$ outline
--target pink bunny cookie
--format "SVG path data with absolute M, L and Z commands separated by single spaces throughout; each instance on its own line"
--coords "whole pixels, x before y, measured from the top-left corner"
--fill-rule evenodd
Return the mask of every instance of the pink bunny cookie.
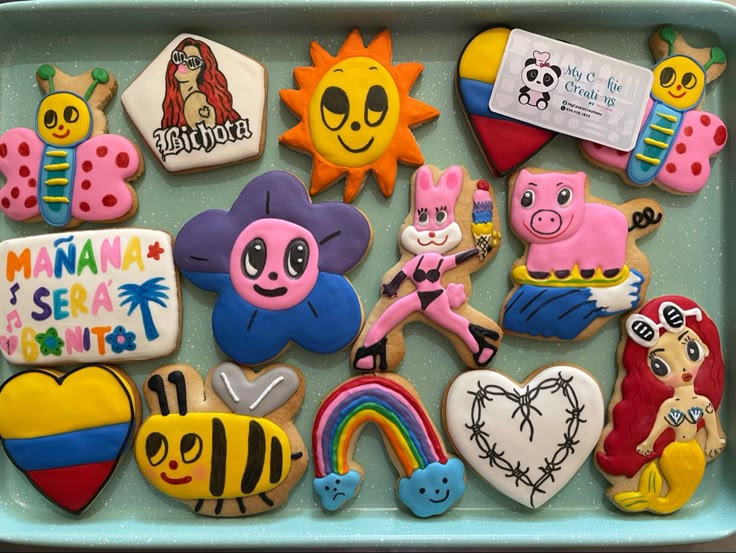
M 415 320 L 425 322 L 447 335 L 467 365 L 476 367 L 489 365 L 501 341 L 501 332 L 495 322 L 469 306 L 468 301 L 471 292 L 469 275 L 493 258 L 500 239 L 500 233 L 493 230 L 493 218 L 497 219 L 491 189 L 484 183 L 471 181 L 462 167 L 453 166 L 442 172 L 431 166 L 422 166 L 414 173 L 412 190 L 413 194 L 412 208 L 400 231 L 399 242 L 402 258 L 383 278 L 382 297 L 374 308 L 353 350 L 353 366 L 359 370 L 391 370 L 399 363 L 404 353 L 403 326 Z M 483 209 L 490 212 L 484 227 L 485 234 L 470 232 L 473 219 L 475 200 L 482 199 Z

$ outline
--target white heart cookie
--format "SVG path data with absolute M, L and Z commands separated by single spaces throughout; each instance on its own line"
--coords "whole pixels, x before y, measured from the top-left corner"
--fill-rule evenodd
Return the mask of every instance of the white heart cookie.
M 457 452 L 482 478 L 501 492 L 529 508 L 538 508 L 556 494 L 574 475 L 596 445 L 603 427 L 604 417 L 604 399 L 597 380 L 582 368 L 563 364 L 538 369 L 521 385 L 498 372 L 489 370 L 471 370 L 460 375 L 449 385 L 444 402 L 444 419 L 446 431 Z

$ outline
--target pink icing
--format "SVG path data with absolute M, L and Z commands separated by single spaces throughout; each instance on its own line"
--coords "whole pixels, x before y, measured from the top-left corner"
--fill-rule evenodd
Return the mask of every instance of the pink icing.
M 626 217 L 621 211 L 608 205 L 585 202 L 585 187 L 587 179 L 585 173 L 579 172 L 573 174 L 552 172 L 533 174 L 523 169 L 517 178 L 511 199 L 510 216 L 512 228 L 521 239 L 529 243 L 526 264 L 528 272 L 544 272 L 572 270 L 577 263 L 579 270 L 602 269 L 621 269 L 624 265 L 628 231 Z M 525 206 L 521 203 L 526 194 L 533 197 L 532 204 Z M 568 198 L 565 189 L 572 195 L 565 205 L 560 205 L 560 198 Z
M 14 128 L 0 136 L 0 171 L 7 180 L 4 186 L 0 190 L 0 208 L 4 214 L 14 220 L 22 221 L 39 215 L 37 196 L 37 179 L 44 145 L 33 130 L 24 128 Z
M 303 227 L 285 220 L 270 218 L 255 221 L 249 224 L 238 237 L 231 252 L 229 270 L 234 288 L 242 298 L 259 308 L 273 310 L 283 310 L 292 307 L 305 299 L 315 286 L 318 276 L 319 246 L 311 233 Z M 265 262 L 260 263 L 258 258 L 261 247 L 265 248 Z M 254 241 L 261 239 L 260 244 Z
M 415 203 L 417 207 L 414 214 L 414 226 L 429 230 L 435 230 L 443 228 L 455 221 L 454 207 L 461 190 L 463 179 L 462 169 L 458 166 L 452 166 L 445 171 L 435 186 L 430 168 L 423 166 L 417 170 L 415 193 Z M 422 224 L 419 217 L 422 209 L 429 214 L 428 224 Z M 436 215 L 441 209 L 445 209 L 447 217 L 444 221 L 438 221 Z

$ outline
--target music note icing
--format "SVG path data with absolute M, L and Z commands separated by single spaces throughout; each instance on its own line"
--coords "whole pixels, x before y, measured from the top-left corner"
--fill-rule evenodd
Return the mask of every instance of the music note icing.
M 12 332 L 14 325 L 17 329 L 22 327 L 22 322 L 19 314 L 17 310 L 14 310 L 7 315 L 7 319 L 8 323 L 6 327 L 7 332 Z
M 11 287 L 10 291 L 12 295 L 12 299 L 11 297 L 10 302 L 13 306 L 17 303 L 17 299 L 16 294 L 20 288 L 20 284 L 16 283 Z

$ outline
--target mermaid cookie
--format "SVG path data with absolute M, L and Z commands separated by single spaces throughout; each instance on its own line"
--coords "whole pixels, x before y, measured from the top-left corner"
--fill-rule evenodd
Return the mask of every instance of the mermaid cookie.
M 597 447 L 596 464 L 613 486 L 605 492 L 617 506 L 627 512 L 649 511 L 658 514 L 670 514 L 681 508 L 690 500 L 702 480 L 707 462 L 718 456 L 724 449 L 726 440 L 718 415 L 724 384 L 724 365 L 718 331 L 714 323 L 694 301 L 680 296 L 663 296 L 650 301 L 623 322 L 625 330 L 618 352 L 620 371 L 609 408 L 609 420 Z
M 413 177 L 413 198 L 411 210 L 400 230 L 399 243 L 402 256 L 398 263 L 383 276 L 382 297 L 374 308 L 353 349 L 353 367 L 360 371 L 392 370 L 404 355 L 403 327 L 411 321 L 422 321 L 446 335 L 468 366 L 479 367 L 488 365 L 494 357 L 501 340 L 500 328 L 490 318 L 470 307 L 468 300 L 471 292 L 470 273 L 478 269 L 494 257 L 501 239 L 500 231 L 493 229 L 498 220 L 491 189 L 485 181 L 471 181 L 462 167 L 452 166 L 442 172 L 430 166 L 421 166 Z

